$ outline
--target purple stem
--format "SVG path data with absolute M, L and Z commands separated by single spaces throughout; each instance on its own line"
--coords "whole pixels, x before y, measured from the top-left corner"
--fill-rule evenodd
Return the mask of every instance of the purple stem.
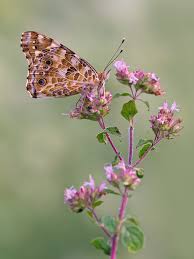
M 126 187 L 125 190 L 123 194 L 120 208 L 119 213 L 119 222 L 117 232 L 113 237 L 112 240 L 112 244 L 111 255 L 110 259 L 116 259 L 117 253 L 118 243 L 119 239 L 120 229 L 122 224 L 123 218 L 124 218 L 127 205 L 128 199 L 128 191 Z
M 123 160 L 122 156 L 121 156 L 119 151 L 118 151 L 111 138 L 109 134 L 107 133 L 105 133 L 108 140 L 113 150 L 117 156 L 120 160 L 121 161 Z M 100 126 L 104 131 L 106 128 L 103 118 L 102 118 L 98 121 Z
M 130 166 L 132 164 L 133 152 L 133 135 L 134 133 L 133 122 L 129 128 L 129 155 L 128 162 Z
M 113 237 L 112 240 L 112 244 L 111 255 L 110 259 L 116 259 L 117 255 L 117 251 L 119 239 L 120 231 L 122 224 L 122 222 L 124 218 L 127 205 L 128 201 L 128 188 L 126 187 L 122 196 L 121 204 L 119 212 L 119 222 L 117 231 Z M 131 165 L 133 157 L 133 150 L 134 132 L 134 127 L 133 122 L 132 120 L 129 130 L 129 149 L 128 147 L 129 153 L 129 165 Z

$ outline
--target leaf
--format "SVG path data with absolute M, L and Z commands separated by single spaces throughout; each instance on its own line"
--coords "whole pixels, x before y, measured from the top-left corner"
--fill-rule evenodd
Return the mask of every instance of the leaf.
M 124 96 L 128 96 L 132 97 L 132 95 L 128 93 L 117 93 L 112 97 L 115 98 L 116 98 Z
M 149 112 L 150 110 L 150 106 L 148 101 L 145 101 L 141 99 L 138 100 L 142 102 L 147 106 L 148 110 Z
M 137 177 L 141 179 L 142 178 L 144 177 L 144 169 L 142 168 L 135 168 Z
M 118 128 L 116 127 L 107 127 L 104 131 L 104 132 L 114 135 L 121 136 L 121 134 Z
M 120 193 L 113 191 L 115 190 L 109 189 L 105 189 L 105 192 L 109 194 L 120 195 L 122 195 Z
M 117 154 L 112 162 L 112 166 L 113 166 L 117 165 L 120 161 L 119 157 L 118 156 Z
M 121 111 L 121 115 L 127 120 L 130 121 L 137 113 L 138 112 L 136 107 L 135 102 L 134 100 L 130 100 L 130 101 L 124 104 Z
M 106 134 L 103 132 L 99 132 L 101 133 L 98 133 L 96 137 L 97 137 L 99 143 L 102 143 L 106 144 L 107 143 L 106 138 Z
M 124 247 L 125 245 L 126 249 L 127 247 L 129 252 L 136 252 L 142 248 L 144 243 L 144 236 L 143 232 L 139 226 L 138 227 L 136 219 L 133 223 L 133 221 L 129 219 L 123 225 L 121 233 L 121 241 Z
M 137 148 L 148 143 L 152 144 L 153 142 L 153 140 L 149 139 L 140 139 L 137 145 L 136 144 L 136 148 Z
M 103 216 L 101 219 L 101 221 L 106 228 L 109 232 L 114 233 L 116 232 L 117 223 L 115 218 L 111 216 Z
M 106 255 L 110 255 L 111 249 L 111 248 L 107 241 L 102 237 L 100 237 L 93 239 L 91 242 L 91 243 L 95 248 L 103 251 Z
M 119 136 L 120 138 L 121 134 L 118 128 L 118 127 L 108 127 L 101 132 L 96 135 L 98 136 L 96 136 L 99 142 L 99 143 L 103 143 L 106 144 L 107 142 L 106 137 L 106 133 L 107 133 L 118 136 Z
M 140 149 L 139 154 L 139 158 L 141 158 L 147 151 L 152 145 L 151 143 L 148 143 L 146 144 Z
M 91 211 L 87 210 L 87 214 L 89 218 L 93 219 L 93 213 Z
M 92 207 L 95 208 L 101 205 L 104 201 L 99 200 L 95 202 L 92 204 Z

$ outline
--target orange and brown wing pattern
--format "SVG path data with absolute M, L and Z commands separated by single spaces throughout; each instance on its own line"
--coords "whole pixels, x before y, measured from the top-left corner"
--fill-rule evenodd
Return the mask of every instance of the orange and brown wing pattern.
M 26 87 L 31 96 L 35 98 L 40 97 L 61 97 L 73 95 L 80 93 L 84 85 L 97 85 L 99 82 L 99 76 L 97 72 L 88 62 L 81 58 L 71 50 L 54 40 L 42 34 L 33 31 L 29 31 L 22 34 L 21 42 L 21 46 L 27 58 L 29 67 L 28 72 L 27 83 Z

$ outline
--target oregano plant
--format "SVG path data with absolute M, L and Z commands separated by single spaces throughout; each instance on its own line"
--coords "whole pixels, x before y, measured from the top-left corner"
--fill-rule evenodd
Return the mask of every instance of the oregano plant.
M 146 94 L 162 97 L 165 93 L 161 87 L 159 78 L 153 73 L 145 72 L 141 70 L 131 71 L 129 67 L 123 60 L 114 62 L 117 80 L 123 85 L 121 89 L 125 89 L 124 92 L 116 93 L 113 97 L 110 92 L 106 90 L 104 85 L 100 88 L 87 87 L 82 91 L 80 99 L 75 108 L 69 115 L 72 118 L 92 120 L 98 124 L 101 130 L 96 137 L 98 142 L 104 144 L 110 144 L 115 155 L 114 161 L 107 163 L 102 171 L 105 179 L 102 183 L 96 184 L 93 176 L 89 175 L 89 181 L 84 182 L 82 186 L 78 188 L 72 187 L 64 189 L 64 201 L 74 213 L 85 213 L 102 231 L 102 236 L 94 238 L 91 243 L 96 249 L 100 250 L 111 259 L 116 259 L 121 245 L 130 253 L 139 251 L 144 245 L 144 234 L 141 225 L 137 219 L 126 212 L 128 201 L 132 195 L 134 195 L 137 188 L 143 182 L 144 170 L 141 166 L 141 162 L 164 140 L 170 140 L 176 136 L 182 128 L 182 120 L 174 115 L 179 109 L 174 101 L 171 106 L 165 101 L 158 109 L 155 115 L 152 114 L 148 122 L 153 133 L 153 138 L 139 137 L 138 143 L 134 143 L 134 132 L 136 125 L 135 121 L 138 114 L 137 104 L 142 101 L 145 105 L 145 112 L 150 109 L 150 104 L 144 99 Z M 114 98 L 119 98 L 122 102 L 122 97 L 129 98 L 122 106 L 120 113 L 123 118 L 126 122 L 128 129 L 128 147 L 126 154 L 122 154 L 114 144 L 112 137 L 122 137 L 119 129 L 113 122 L 112 124 L 116 126 L 107 126 L 105 122 L 104 117 L 109 114 L 111 110 L 110 105 L 114 105 Z M 120 199 L 120 204 L 117 215 L 98 215 L 98 207 L 105 203 L 107 195 L 114 195 L 115 199 Z M 134 152 L 138 153 L 138 159 L 134 161 Z

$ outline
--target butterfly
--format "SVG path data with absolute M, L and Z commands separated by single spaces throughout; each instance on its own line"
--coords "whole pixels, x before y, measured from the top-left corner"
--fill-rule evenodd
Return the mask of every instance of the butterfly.
M 104 71 L 100 73 L 97 72 L 94 67 L 71 50 L 53 39 L 46 36 L 40 33 L 32 31 L 28 31 L 21 34 L 21 46 L 28 62 L 28 73 L 26 87 L 27 90 L 33 98 L 51 97 L 62 97 L 75 95 L 81 93 L 83 88 L 88 86 L 97 88 L 103 86 L 108 78 L 108 72 Z

